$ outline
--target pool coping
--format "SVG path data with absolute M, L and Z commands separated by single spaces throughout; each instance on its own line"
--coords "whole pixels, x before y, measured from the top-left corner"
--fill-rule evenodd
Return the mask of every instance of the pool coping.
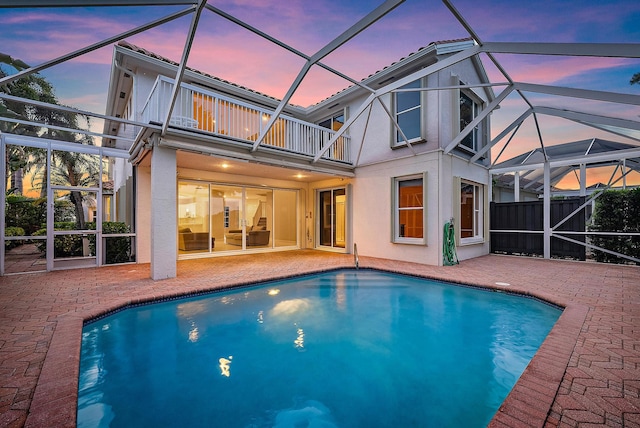
M 550 412 L 589 309 L 587 306 L 573 302 L 569 303 L 545 293 L 533 292 L 515 287 L 490 284 L 459 282 L 433 276 L 396 271 L 387 267 L 362 267 L 368 269 L 406 275 L 498 292 L 503 292 L 535 298 L 561 308 L 563 312 L 488 425 L 492 427 L 543 426 Z M 135 299 L 124 298 L 112 301 L 84 313 L 72 313 L 59 316 L 51 341 L 34 393 L 24 427 L 42 427 L 47 426 L 76 427 L 81 338 L 83 325 L 87 322 L 132 306 L 213 293 L 230 289 L 301 276 L 352 268 L 338 267 L 305 272 L 298 275 L 286 275 L 270 277 L 260 281 L 241 281 L 227 284 L 223 287 L 212 287 L 182 292 L 162 293 Z

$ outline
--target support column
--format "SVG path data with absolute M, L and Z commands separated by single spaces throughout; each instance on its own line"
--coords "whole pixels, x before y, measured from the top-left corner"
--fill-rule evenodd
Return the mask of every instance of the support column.
M 551 255 L 551 218 L 550 207 L 551 203 L 550 176 L 550 163 L 545 160 L 544 167 L 544 182 L 543 187 L 544 191 L 543 198 L 543 226 L 544 236 L 543 240 L 544 250 L 544 259 L 550 259 Z
M 157 280 L 176 277 L 177 273 L 177 244 L 176 229 L 177 221 L 176 206 L 177 196 L 176 173 L 177 169 L 176 160 L 176 150 L 154 145 L 152 152 L 151 163 L 151 218 L 150 225 L 151 229 L 150 243 L 151 278 Z
M 520 202 L 520 172 L 516 171 L 514 175 L 514 202 Z
M 586 164 L 580 164 L 580 189 L 579 196 L 586 196 Z

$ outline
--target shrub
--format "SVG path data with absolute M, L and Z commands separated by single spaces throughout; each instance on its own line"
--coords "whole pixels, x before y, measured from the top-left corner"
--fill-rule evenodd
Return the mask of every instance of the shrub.
M 35 199 L 22 196 L 12 195 L 6 195 L 5 215 L 6 227 L 21 227 L 24 231 L 24 235 L 31 235 L 41 227 L 46 221 L 46 198 Z
M 640 231 L 640 187 L 633 190 L 612 190 L 604 191 L 597 200 L 593 216 L 593 224 L 589 227 L 589 231 L 614 232 L 628 233 Z M 599 247 L 636 258 L 640 258 L 640 237 L 623 236 L 619 235 L 611 236 L 596 236 L 592 238 L 593 244 Z M 627 263 L 627 260 L 602 251 L 594 250 L 595 261 L 611 263 Z
M 132 245 L 131 246 L 132 238 L 130 237 L 106 237 L 105 251 L 106 253 L 104 259 L 106 264 L 124 263 L 132 261 L 131 251 Z M 130 233 L 130 228 L 125 222 L 102 222 L 102 234 L 111 234 Z M 91 253 L 95 254 L 95 239 L 92 235 L 90 242 Z M 87 224 L 87 229 L 95 229 L 95 221 Z
M 13 227 L 5 227 L 5 236 L 24 236 L 25 232 L 23 228 L 19 227 L 11 226 Z M 24 242 L 20 240 L 6 240 L 5 243 L 5 248 L 8 250 L 19 246 Z
M 131 255 L 132 241 L 132 237 L 106 237 L 106 245 L 105 264 L 111 264 L 133 261 Z M 54 240 L 54 257 L 80 257 L 84 255 L 84 251 L 83 247 L 84 243 L 83 235 L 81 233 L 70 235 L 58 235 Z M 130 233 L 130 227 L 123 222 L 102 222 L 103 234 Z M 55 230 L 74 230 L 76 226 L 74 222 L 56 222 L 54 225 Z M 96 242 L 95 235 L 87 235 L 89 255 L 96 255 Z M 38 241 L 37 246 L 40 251 L 45 253 L 46 247 L 46 242 L 42 241 Z M 96 222 L 88 222 L 85 227 L 89 230 L 95 230 L 96 226 Z M 33 234 L 42 236 L 46 234 L 46 227 Z
M 54 257 L 58 258 L 71 257 L 79 257 L 83 256 L 83 242 L 82 235 L 78 234 L 74 234 L 72 235 L 59 235 L 54 238 Z M 54 230 L 75 230 L 75 222 L 54 222 Z M 46 241 L 38 241 L 36 245 L 40 251 L 44 253 L 46 250 Z M 46 236 L 46 228 L 42 228 L 32 234 L 35 236 Z

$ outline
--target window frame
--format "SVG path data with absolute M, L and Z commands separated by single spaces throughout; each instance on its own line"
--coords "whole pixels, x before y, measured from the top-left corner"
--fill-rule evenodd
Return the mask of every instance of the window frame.
M 459 245 L 466 245 L 482 243 L 486 242 L 486 221 L 488 217 L 487 210 L 487 196 L 486 185 L 469 180 L 459 178 L 456 181 L 457 209 L 457 220 L 456 225 L 458 241 Z M 473 208 L 471 236 L 467 237 L 462 237 L 462 199 L 463 195 L 462 190 L 462 186 L 472 186 L 473 190 Z
M 472 104 L 471 120 L 468 123 L 476 119 L 482 110 L 484 102 L 471 90 L 459 89 L 457 98 L 458 102 L 456 107 L 457 109 L 457 121 L 458 125 L 457 134 L 460 134 L 466 126 L 462 126 L 462 114 L 461 109 L 462 105 L 461 101 L 463 96 L 467 98 Z M 476 154 L 483 144 L 482 134 L 484 127 L 484 121 L 483 121 L 475 127 L 457 146 L 463 150 L 468 151 Z M 465 144 L 465 141 L 471 136 L 471 146 Z M 458 84 L 464 85 L 463 81 Z
M 407 147 L 407 141 L 411 144 L 423 142 L 425 141 L 424 134 L 424 108 L 423 91 L 417 90 L 418 96 L 418 104 L 409 108 L 405 109 L 400 112 L 398 110 L 398 97 L 406 93 L 402 92 L 392 92 L 392 109 L 395 121 L 400 127 L 399 115 L 406 114 L 419 109 L 419 134 L 415 137 L 409 138 L 405 141 L 396 126 L 392 124 L 391 135 L 391 147 L 396 148 Z M 420 88 L 424 87 L 424 78 L 419 78 L 397 89 L 405 89 L 418 82 L 418 86 L 415 88 Z
M 427 245 L 427 212 L 426 208 L 427 194 L 427 172 L 395 177 L 391 177 L 391 211 L 391 242 L 402 244 Z M 418 208 L 422 210 L 422 237 L 409 237 L 401 236 L 400 219 L 400 211 L 402 211 L 400 205 L 400 184 L 404 182 L 412 181 L 415 180 L 422 180 L 422 207 L 405 207 L 406 210 L 410 209 L 414 210 Z
M 316 123 L 319 126 L 330 130 L 336 132 L 343 127 L 347 119 L 347 114 L 346 109 L 340 109 L 342 110 L 324 118 Z M 336 130 L 334 127 L 334 123 L 342 123 Z M 342 122 L 337 122 L 335 119 L 342 116 Z M 330 126 L 324 126 L 327 121 Z

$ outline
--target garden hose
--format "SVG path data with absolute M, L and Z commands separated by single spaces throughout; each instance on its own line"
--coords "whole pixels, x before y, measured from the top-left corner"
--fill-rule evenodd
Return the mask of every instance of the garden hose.
M 455 233 L 454 229 L 453 220 L 452 220 L 444 225 L 443 242 L 443 265 L 448 266 L 454 265 L 459 263 L 456 252 L 455 243 Z

